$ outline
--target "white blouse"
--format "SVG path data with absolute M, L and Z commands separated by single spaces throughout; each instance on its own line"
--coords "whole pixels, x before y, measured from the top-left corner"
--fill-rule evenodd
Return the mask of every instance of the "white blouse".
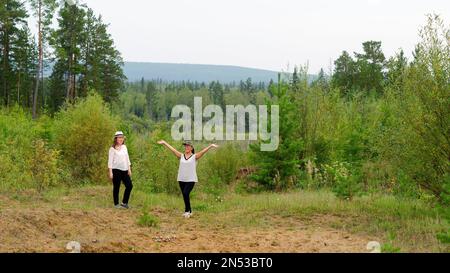
M 192 154 L 189 159 L 185 159 L 185 155 L 183 154 L 180 159 L 179 169 L 178 174 L 177 181 L 186 182 L 198 182 L 198 181 L 196 170 L 196 158 L 195 154 Z
M 111 147 L 109 151 L 108 164 L 108 168 L 113 169 L 118 169 L 126 172 L 131 164 L 129 157 L 127 148 L 125 145 L 121 145 L 121 146 L 118 150 L 112 147 Z

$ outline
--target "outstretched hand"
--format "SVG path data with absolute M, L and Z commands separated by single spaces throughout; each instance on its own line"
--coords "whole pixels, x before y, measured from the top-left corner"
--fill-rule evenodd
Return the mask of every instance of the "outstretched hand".
M 211 147 L 216 148 L 220 147 L 216 144 L 211 144 Z
M 158 144 L 163 145 L 171 151 L 179 158 L 181 158 L 182 154 L 169 144 L 165 141 L 163 140 L 161 140 L 157 142 Z

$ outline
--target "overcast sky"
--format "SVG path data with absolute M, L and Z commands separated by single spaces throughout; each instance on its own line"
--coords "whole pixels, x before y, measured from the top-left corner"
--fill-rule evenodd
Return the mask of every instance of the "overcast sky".
M 309 62 L 310 72 L 315 73 L 322 67 L 328 71 L 330 62 L 338 57 L 343 49 L 350 52 L 361 51 L 361 42 L 368 40 L 382 40 L 383 50 L 387 56 L 394 54 L 399 48 L 403 48 L 409 56 L 418 40 L 418 28 L 426 22 L 425 13 L 440 13 L 448 26 L 450 18 L 450 1 L 442 0 L 324 0 L 175 0 L 81 0 L 103 17 L 105 22 L 110 24 L 109 30 L 126 61 L 138 61 L 207 64 L 224 64 L 276 70 L 284 69 Z

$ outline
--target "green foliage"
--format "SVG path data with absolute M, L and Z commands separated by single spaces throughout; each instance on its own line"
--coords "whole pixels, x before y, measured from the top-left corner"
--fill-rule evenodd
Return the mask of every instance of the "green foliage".
M 224 110 L 225 105 L 224 98 L 224 92 L 223 87 L 219 82 L 214 81 L 210 83 L 209 89 L 210 95 L 214 103 L 215 104 L 221 106 Z
M 344 92 L 348 93 L 353 88 L 354 80 L 354 76 L 356 73 L 356 66 L 353 59 L 347 51 L 343 51 L 340 57 L 334 62 L 335 68 L 332 80 L 333 87 L 341 87 Z
M 31 106 L 30 97 L 32 93 L 34 74 L 36 66 L 36 44 L 27 23 L 28 15 L 24 1 L 11 0 L 9 1 L 2 1 L 0 8 L 0 88 L 0 99 L 2 105 L 9 106 L 16 104 L 24 106 Z
M 360 180 L 359 174 L 356 173 L 358 169 L 353 167 L 351 164 L 344 162 L 335 162 L 329 165 L 325 164 L 322 166 L 324 170 L 324 174 L 323 178 L 326 180 L 325 184 L 331 185 L 332 190 L 340 199 L 350 200 L 361 192 L 361 185 L 359 184 Z
M 384 243 L 386 244 L 382 244 L 381 248 L 381 252 L 384 253 L 400 253 L 401 251 L 402 250 L 398 247 L 393 246 L 391 243 Z
M 32 121 L 31 116 L 22 109 L 18 107 L 8 109 L 2 108 L 0 112 L 0 136 L 2 140 L 0 143 L 0 190 L 29 188 L 33 187 L 29 165 L 29 161 L 34 154 L 32 142 L 39 138 L 40 131 L 38 125 Z
M 90 89 L 95 89 L 107 103 L 115 100 L 118 96 L 118 92 L 122 89 L 125 78 L 122 68 L 123 62 L 120 53 L 116 49 L 112 38 L 107 29 L 107 25 L 102 21 L 102 17 L 94 14 L 93 10 L 85 6 L 73 5 L 68 5 L 66 2 L 59 11 L 58 22 L 58 27 L 52 33 L 49 43 L 55 51 L 55 62 L 50 79 L 50 92 L 49 104 L 50 108 L 54 113 L 61 106 L 65 99 L 73 101 L 78 97 L 86 97 Z
M 295 134 L 297 124 L 294 110 L 295 106 L 288 93 L 289 86 L 279 80 L 277 86 L 273 85 L 274 90 L 272 92 L 278 99 L 277 103 L 279 106 L 279 136 L 276 136 L 279 141 L 278 149 L 274 151 L 261 151 L 261 143 L 251 144 L 250 147 L 252 152 L 251 155 L 253 162 L 256 167 L 256 172 L 251 175 L 251 178 L 269 190 L 284 190 L 294 186 L 296 183 L 299 175 L 298 170 L 298 154 L 301 150 L 303 142 Z M 271 102 L 267 102 L 268 109 L 271 109 Z
M 218 180 L 221 184 L 227 185 L 234 181 L 237 175 L 239 169 L 242 165 L 245 156 L 242 151 L 240 151 L 238 147 L 229 143 L 222 146 L 220 146 L 217 150 L 208 152 L 208 155 L 201 159 L 198 166 L 200 178 L 205 178 L 200 180 L 206 181 L 213 177 Z
M 377 41 L 368 41 L 363 43 L 363 47 L 364 53 L 360 54 L 356 52 L 356 64 L 357 70 L 355 80 L 356 86 L 359 90 L 374 91 L 380 94 L 383 90 L 384 76 L 383 70 L 385 66 L 385 57 L 381 49 L 381 42 Z
M 58 182 L 60 170 L 59 171 L 58 162 L 59 152 L 48 148 L 44 140 L 37 140 L 32 143 L 35 149 L 33 157 L 30 159 L 29 164 L 33 181 L 36 185 L 37 190 L 41 192 L 46 189 L 57 184 Z
M 145 212 L 141 215 L 140 215 L 137 221 L 137 223 L 139 226 L 146 227 L 157 227 L 159 224 L 159 220 L 156 216 L 152 215 L 147 212 Z
M 355 61 L 348 52 L 344 51 L 340 57 L 335 62 L 335 68 L 332 81 L 334 87 L 341 88 L 345 95 L 351 94 L 355 90 L 368 92 L 373 91 L 380 93 L 383 91 L 384 77 L 383 69 L 385 68 L 385 57 L 381 49 L 381 42 L 377 41 L 368 41 L 363 43 L 363 53 L 355 53 Z
M 206 179 L 202 180 L 201 179 L 201 183 L 199 183 L 199 189 L 203 192 L 212 195 L 217 199 L 215 200 L 221 200 L 221 196 L 224 192 L 226 189 L 226 187 L 222 182 L 219 177 L 215 176 L 211 176 Z
M 443 205 L 448 206 L 450 207 L 450 175 L 448 172 L 443 178 L 443 182 L 441 196 L 440 196 Z
M 450 99 L 449 85 L 450 79 L 450 57 L 449 30 L 445 28 L 443 22 L 439 17 L 429 16 L 428 24 L 420 31 L 422 39 L 417 48 L 414 62 L 404 69 L 396 84 L 389 86 L 387 99 L 388 123 L 381 136 L 378 148 L 380 155 L 387 160 L 395 169 L 400 170 L 404 176 L 408 178 L 411 183 L 411 187 L 417 187 L 430 193 L 442 201 L 442 194 L 449 194 L 444 188 L 446 178 L 450 172 L 449 158 L 450 154 Z
M 56 115 L 54 124 L 55 140 L 56 147 L 61 151 L 61 155 L 67 168 L 70 169 L 72 176 L 76 179 L 76 183 L 80 183 L 89 181 L 96 183 L 106 180 L 107 158 L 108 150 L 113 140 L 113 135 L 117 127 L 118 118 L 110 115 L 109 109 L 100 96 L 92 92 L 87 98 L 78 100 L 75 104 L 69 104 Z
M 163 125 L 161 125 L 148 135 L 139 135 L 135 137 L 128 147 L 131 159 L 133 162 L 133 170 L 134 181 L 139 189 L 140 188 L 146 192 L 162 192 L 174 194 L 179 194 L 179 188 L 177 180 L 176 182 L 178 167 L 178 159 L 156 142 L 162 139 L 168 139 L 168 133 Z M 175 148 L 181 147 L 181 143 L 173 144 Z
M 145 112 L 146 104 L 146 98 L 145 94 L 138 92 L 132 91 L 128 91 L 130 92 L 125 92 L 120 95 L 120 100 L 122 109 L 126 114 L 130 113 L 135 115 L 139 117 L 143 117 Z

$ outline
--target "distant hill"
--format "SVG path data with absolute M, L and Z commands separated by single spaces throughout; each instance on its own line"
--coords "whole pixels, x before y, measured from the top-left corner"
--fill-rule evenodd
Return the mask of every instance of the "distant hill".
M 217 80 L 223 83 L 238 82 L 241 80 L 245 80 L 250 77 L 253 82 L 268 82 L 272 79 L 276 82 L 278 72 L 274 71 L 250 68 L 236 66 L 218 65 L 186 64 L 164 63 L 136 62 L 125 62 L 124 67 L 124 72 L 128 79 L 128 81 L 137 81 L 143 78 L 147 80 L 160 79 L 167 81 L 191 81 L 206 82 L 206 83 Z
M 222 83 L 230 83 L 248 79 L 250 77 L 254 83 L 259 82 L 268 82 L 272 79 L 276 82 L 278 78 L 278 72 L 275 71 L 227 65 L 215 65 L 193 64 L 162 63 L 144 62 L 124 62 L 123 71 L 129 82 L 138 81 L 142 79 L 149 80 L 160 79 L 164 81 L 194 81 L 207 83 L 218 80 Z M 43 73 L 46 77 L 50 76 L 54 64 L 50 63 Z M 308 75 L 309 82 L 315 79 L 316 75 Z

